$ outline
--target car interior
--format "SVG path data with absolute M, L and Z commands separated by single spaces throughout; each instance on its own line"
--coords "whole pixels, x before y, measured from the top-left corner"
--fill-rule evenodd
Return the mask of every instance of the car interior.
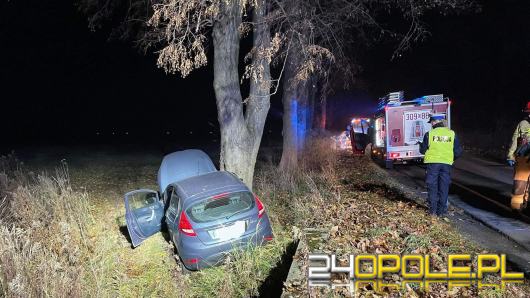
M 156 193 L 148 192 L 139 192 L 130 196 L 129 199 L 131 210 L 135 216 L 139 227 L 141 231 L 145 235 L 150 235 L 160 229 L 161 222 L 163 214 L 163 204 L 159 201 Z

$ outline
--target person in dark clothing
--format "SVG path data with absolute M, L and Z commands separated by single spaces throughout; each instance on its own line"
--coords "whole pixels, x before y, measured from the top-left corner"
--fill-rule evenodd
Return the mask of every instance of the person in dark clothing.
M 428 189 L 429 210 L 431 215 L 436 216 L 442 216 L 447 213 L 449 187 L 451 183 L 451 174 L 453 161 L 461 156 L 463 151 L 459 141 L 454 131 L 445 126 L 445 115 L 441 114 L 436 114 L 431 116 L 429 121 L 432 125 L 432 130 L 428 132 L 424 135 L 423 141 L 420 145 L 420 153 L 425 155 L 424 162 L 427 166 L 426 175 L 426 182 Z

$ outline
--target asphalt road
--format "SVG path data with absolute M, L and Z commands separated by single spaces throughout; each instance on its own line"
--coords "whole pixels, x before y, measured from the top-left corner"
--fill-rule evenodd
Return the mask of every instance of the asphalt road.
M 510 196 L 512 185 L 513 169 L 506 165 L 468 154 L 466 154 L 454 163 L 449 201 L 451 205 L 463 210 L 465 214 L 452 213 L 448 218 L 457 225 L 461 231 L 484 246 L 501 253 L 506 253 L 518 267 L 528 274 L 530 273 L 530 210 L 528 209 L 520 213 L 513 212 L 510 208 Z M 424 165 L 412 165 L 397 165 L 391 172 L 399 181 L 417 190 L 426 200 L 426 187 L 424 182 L 425 170 Z
M 456 161 L 453 168 L 451 189 L 450 193 L 459 197 L 464 202 L 472 207 L 488 211 L 503 217 L 518 219 L 524 222 L 530 223 L 530 209 L 526 209 L 520 214 L 512 212 L 510 208 L 510 197 L 512 186 L 513 168 L 497 162 L 484 159 L 466 153 L 464 156 Z M 396 166 L 395 171 L 407 176 L 414 181 L 417 185 L 425 188 L 424 178 L 425 176 L 425 169 L 423 165 L 402 165 Z

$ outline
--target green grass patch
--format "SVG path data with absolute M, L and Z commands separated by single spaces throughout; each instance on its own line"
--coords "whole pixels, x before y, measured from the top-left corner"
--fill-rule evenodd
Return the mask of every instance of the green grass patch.
M 275 239 L 264 246 L 250 246 L 243 249 L 237 249 L 232 253 L 229 261 L 225 264 L 221 266 L 205 269 L 195 273 L 191 274 L 188 284 L 190 296 L 199 297 L 242 297 L 255 296 L 259 294 L 258 290 L 260 286 L 270 273 L 272 269 L 276 267 L 280 260 L 288 244 L 292 241 L 286 232 L 276 230 Z
M 441 244 L 441 247 L 443 247 L 445 252 L 450 253 L 467 253 L 470 251 L 477 251 L 480 249 L 470 241 L 466 239 L 451 226 L 447 224 L 439 224 L 435 225 L 432 225 L 430 229 L 427 234 L 429 238 L 436 239 L 437 243 Z
M 412 234 L 405 238 L 405 247 L 404 252 L 406 253 L 410 253 L 414 250 L 419 249 L 427 249 L 429 248 L 433 245 L 429 236 Z
M 377 227 L 371 229 L 366 232 L 367 236 L 372 237 L 378 237 L 390 232 L 391 230 L 390 228 L 386 227 Z

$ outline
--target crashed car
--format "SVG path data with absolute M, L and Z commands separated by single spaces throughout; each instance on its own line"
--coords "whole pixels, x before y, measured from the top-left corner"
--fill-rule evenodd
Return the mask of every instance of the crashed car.
M 233 249 L 244 248 L 250 245 L 261 245 L 273 239 L 272 229 L 263 204 L 235 174 L 224 171 L 217 171 L 210 158 L 201 150 L 185 150 L 170 154 L 164 157 L 158 173 L 158 183 L 162 193 L 153 190 L 143 189 L 130 192 L 125 195 L 126 222 L 133 247 L 140 245 L 144 240 L 160 231 L 166 225 L 171 241 L 173 242 L 184 269 L 193 271 L 220 264 Z

